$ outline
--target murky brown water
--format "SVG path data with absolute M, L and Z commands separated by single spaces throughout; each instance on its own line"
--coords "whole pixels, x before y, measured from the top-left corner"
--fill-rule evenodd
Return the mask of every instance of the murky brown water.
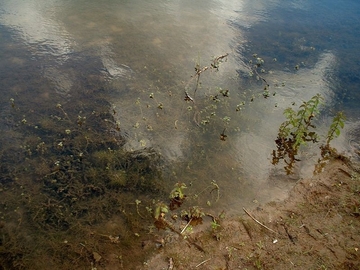
M 92 99 L 88 94 L 99 95 L 109 103 L 109 111 L 114 119 L 111 120 L 126 140 L 123 148 L 130 152 L 151 149 L 160 154 L 164 192 L 169 192 L 176 181 L 187 183 L 189 195 L 203 194 L 192 201 L 213 212 L 225 210 L 229 213 L 238 214 L 244 206 L 253 206 L 272 200 L 283 199 L 297 179 L 310 176 L 318 156 L 318 146 L 304 148 L 294 176 L 287 178 L 281 168 L 271 166 L 271 154 L 279 125 L 284 121 L 283 110 L 291 105 L 296 107 L 319 92 L 325 99 L 326 114 L 317 123 L 319 133 L 325 134 L 334 108 L 346 109 L 347 104 L 356 104 L 357 94 L 350 95 L 351 85 L 342 100 L 339 88 L 344 83 L 335 76 L 350 51 L 333 48 L 328 41 L 321 42 L 316 37 L 317 33 L 304 34 L 300 31 L 286 32 L 280 26 L 272 37 L 263 22 L 278 24 L 290 18 L 274 14 L 281 6 L 279 1 L 171 1 L 146 2 L 142 1 L 86 1 L 0 0 L 0 78 L 2 122 L 0 128 L 4 133 L 2 144 L 8 146 L 12 144 L 24 150 L 23 140 L 32 134 L 12 133 L 12 126 L 19 125 L 11 111 L 11 98 L 21 110 L 23 119 L 36 108 L 45 115 L 58 103 L 82 102 L 81 92 L 85 93 L 84 102 Z M 338 150 L 353 154 L 359 145 L 353 131 L 359 129 L 358 109 L 349 108 L 349 121 L 344 132 L 333 144 Z M 310 3 L 294 3 L 282 8 L 306 13 L 312 10 Z M 220 200 L 206 192 L 214 180 L 220 186 Z M 213 58 L 229 53 L 217 70 L 211 67 Z M 200 68 L 210 67 L 200 75 L 198 88 L 194 68 L 197 63 Z M 249 61 L 254 62 L 264 60 L 256 75 Z M 269 97 L 263 98 L 265 84 L 269 85 Z M 85 117 L 85 108 L 79 108 L 78 117 Z M 185 100 L 185 91 L 195 102 Z M 164 193 L 158 193 L 159 199 L 164 198 Z M 221 135 L 227 135 L 224 141 L 220 139 Z M 135 192 L 130 198 L 140 196 Z M 93 102 L 100 102 L 96 95 Z

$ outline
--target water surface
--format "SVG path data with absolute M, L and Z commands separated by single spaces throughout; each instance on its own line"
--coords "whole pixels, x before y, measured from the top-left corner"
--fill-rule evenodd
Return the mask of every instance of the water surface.
M 3 146 L 16 145 L 21 148 L 24 134 L 13 135 L 11 125 L 17 125 L 11 115 L 11 99 L 20 100 L 24 116 L 36 108 L 45 115 L 47 109 L 41 110 L 42 106 L 71 103 L 74 98 L 81 100 L 81 91 L 95 90 L 111 104 L 109 109 L 121 134 L 126 140 L 123 147 L 128 151 L 152 149 L 161 156 L 163 184 L 167 193 L 177 181 L 187 183 L 191 195 L 202 193 L 194 202 L 216 212 L 224 209 L 229 213 L 239 214 L 244 206 L 256 206 L 260 203 L 285 198 L 288 191 L 299 178 L 312 176 L 314 164 L 319 156 L 317 145 L 303 148 L 295 174 L 289 178 L 280 167 L 271 166 L 271 154 L 279 125 L 285 120 L 282 111 L 292 105 L 294 109 L 319 92 L 324 97 L 325 103 L 317 123 L 319 133 L 325 135 L 332 118 L 338 110 L 343 110 L 347 117 L 345 129 L 333 143 L 338 150 L 354 158 L 359 147 L 358 137 L 359 123 L 359 56 L 357 50 L 359 46 L 359 16 L 360 4 L 354 1 L 211 1 L 91 1 L 0 0 L 0 50 L 1 130 L 6 132 L 1 141 Z M 213 180 L 220 186 L 220 198 L 215 200 L 214 194 L 201 191 L 212 186 Z M 210 68 L 213 58 L 229 53 L 218 70 Z M 194 67 L 210 67 L 201 74 L 197 91 Z M 251 70 L 258 57 L 264 61 L 258 75 Z M 264 98 L 264 80 L 269 84 L 269 98 Z M 196 102 L 185 101 L 185 90 Z M 226 141 L 220 139 L 221 134 L 226 134 Z M 158 193 L 159 199 L 167 198 Z

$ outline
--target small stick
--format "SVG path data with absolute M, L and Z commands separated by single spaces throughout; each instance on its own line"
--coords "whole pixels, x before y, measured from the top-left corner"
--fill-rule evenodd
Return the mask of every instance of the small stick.
M 181 234 L 183 234 L 186 229 L 190 224 L 192 220 L 192 218 L 191 218 L 184 228 L 182 230 L 180 233 Z
M 324 218 L 326 218 L 329 214 L 331 211 L 331 209 L 329 209 L 326 214 Z
M 203 261 L 194 267 L 196 268 L 207 262 L 208 261 L 212 259 L 210 258 L 208 259 L 207 259 Z
M 173 225 L 163 218 L 158 219 L 168 228 L 175 233 L 181 236 L 184 236 L 179 231 L 175 229 Z M 196 247 L 200 251 L 205 253 L 205 250 L 199 245 L 189 236 L 186 238 L 184 238 L 185 240 Z M 190 220 L 186 227 L 190 224 L 191 221 Z
M 224 55 L 221 55 L 215 58 L 214 61 L 215 62 L 219 61 L 220 60 L 221 60 L 229 55 L 229 53 L 225 53 Z
M 194 102 L 194 100 L 185 90 L 185 96 L 184 100 L 186 101 L 190 101 Z
M 265 225 L 263 224 L 252 216 L 245 208 L 243 208 L 244 212 L 257 223 L 261 226 L 270 231 L 276 234 L 278 233 L 276 232 Z

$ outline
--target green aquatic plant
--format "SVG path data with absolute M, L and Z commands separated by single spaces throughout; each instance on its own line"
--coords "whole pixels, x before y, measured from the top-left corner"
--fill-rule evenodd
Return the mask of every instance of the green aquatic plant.
M 52 96 L 39 106 L 33 106 L 26 95 L 17 95 L 16 100 L 10 99 L 9 112 L 14 123 L 6 136 L 17 134 L 13 141 L 12 145 L 0 144 L 1 183 L 2 197 L 7 206 L 1 205 L 1 216 L 4 224 L 1 228 L 0 243 L 7 251 L 0 254 L 0 265 L 10 269 L 19 266 L 24 269 L 35 268 L 43 269 L 37 263 L 45 258 L 50 258 L 55 268 L 59 268 L 59 261 L 66 268 L 84 268 L 94 256 L 95 245 L 104 250 L 119 237 L 124 241 L 118 248 L 119 252 L 127 252 L 131 240 L 127 231 L 140 231 L 140 227 L 146 228 L 152 220 L 147 221 L 148 213 L 142 210 L 147 198 L 158 195 L 162 188 L 159 156 L 153 149 L 147 148 L 142 150 L 128 152 L 122 148 L 126 139 L 121 135 L 119 123 L 114 119 L 115 109 L 100 95 L 73 91 L 71 99 L 58 103 L 59 96 Z M 118 235 L 112 240 L 111 235 L 104 238 L 102 227 L 113 218 L 117 214 L 118 225 L 114 223 L 106 234 Z M 30 250 L 35 244 L 38 248 L 35 253 Z M 25 234 L 33 235 L 31 239 L 23 238 Z M 21 206 L 19 214 L 13 211 Z M 69 243 L 85 243 L 81 246 Z M 91 238 L 88 230 L 92 227 Z M 17 224 L 10 227 L 6 224 Z M 95 259 L 94 266 L 99 264 Z
M 329 146 L 331 141 L 339 136 L 340 136 L 341 131 L 339 130 L 344 128 L 344 123 L 346 119 L 346 118 L 343 112 L 338 112 L 334 118 L 333 117 L 332 123 L 330 126 L 326 139 L 326 145 Z
M 177 182 L 179 183 L 176 183 L 172 191 L 171 191 L 169 196 L 170 200 L 170 209 L 173 210 L 181 206 L 186 198 L 184 191 L 187 187 L 185 183 Z
M 317 163 L 315 167 L 314 173 L 320 173 L 326 164 L 328 160 L 329 160 L 333 157 L 337 157 L 337 153 L 336 149 L 330 146 L 330 142 L 334 139 L 340 136 L 341 131 L 344 127 L 345 123 L 345 116 L 343 112 L 338 112 L 334 117 L 328 131 L 326 138 L 326 142 L 320 146 L 321 154 L 321 158 L 319 158 Z
M 319 94 L 317 94 L 308 101 L 302 103 L 297 111 L 291 108 L 284 109 L 284 114 L 287 119 L 280 125 L 277 138 L 275 142 L 278 150 L 273 150 L 272 155 L 273 156 L 272 163 L 274 165 L 278 164 L 280 160 L 284 160 L 285 164 L 284 168 L 287 174 L 292 174 L 294 167 L 296 161 L 300 161 L 298 158 L 298 152 L 301 146 L 305 146 L 308 142 L 317 143 L 319 142 L 320 136 L 315 132 L 316 127 L 313 122 L 315 118 L 319 113 L 319 107 L 323 101 L 323 97 Z M 320 172 L 326 162 L 337 151 L 330 147 L 330 142 L 340 135 L 340 129 L 344 128 L 345 115 L 339 111 L 333 119 L 326 136 L 326 141 L 320 146 L 321 152 L 321 157 L 315 167 L 315 172 Z
M 185 183 L 177 182 L 179 183 L 176 183 L 173 189 L 170 193 L 170 199 L 174 199 L 175 198 L 179 199 L 183 199 L 187 196 L 184 193 L 184 191 L 187 187 Z
M 173 207 L 173 201 L 185 200 L 187 197 L 183 191 L 188 188 L 184 183 L 178 182 L 171 191 L 169 196 L 170 202 L 168 205 L 161 201 L 153 201 L 153 206 L 150 212 L 153 212 L 154 226 L 158 229 L 169 230 L 177 234 L 204 253 L 204 249 L 190 236 L 193 231 L 193 227 L 203 223 L 205 215 L 213 220 L 210 225 L 212 229 L 211 232 L 216 239 L 220 239 L 220 225 L 219 221 L 225 217 L 223 212 L 217 217 L 209 213 L 206 213 L 200 206 L 192 205 L 180 210 L 181 204 L 177 205 L 177 208 Z M 217 190 L 218 195 L 217 199 L 219 199 L 219 185 L 214 181 L 211 182 L 213 188 L 210 193 Z M 182 221 L 186 221 L 186 225 L 184 227 Z M 191 201 L 191 196 L 189 196 L 189 200 Z
M 256 54 L 253 55 L 253 59 L 244 64 L 248 71 L 248 73 L 241 71 L 235 76 L 228 78 L 232 80 L 239 80 L 238 75 L 244 75 L 242 79 L 246 78 L 260 87 L 254 94 L 251 90 L 247 90 L 242 93 L 234 91 L 226 86 L 211 85 L 206 85 L 202 80 L 209 82 L 213 79 L 209 77 L 214 77 L 221 67 L 221 63 L 225 62 L 230 55 L 226 53 L 213 58 L 208 65 L 202 65 L 198 59 L 195 65 L 195 73 L 192 74 L 191 79 L 184 85 L 184 95 L 183 99 L 188 103 L 193 103 L 187 107 L 193 116 L 192 121 L 205 132 L 212 131 L 218 126 L 222 126 L 221 130 L 226 127 L 229 134 L 238 128 L 233 126 L 238 124 L 230 112 L 233 108 L 237 112 L 241 111 L 257 98 L 262 98 L 269 99 L 277 94 L 271 88 L 264 75 L 268 73 L 265 69 L 265 60 Z M 223 136 L 221 134 L 220 138 L 223 142 L 227 135 Z M 154 96 L 151 92 L 150 98 L 154 99 Z M 248 96 L 250 91 L 251 97 Z M 197 94 L 201 91 L 201 95 Z M 203 77 L 208 76 L 208 79 Z
M 287 120 L 280 125 L 277 138 L 275 142 L 278 150 L 273 150 L 272 155 L 273 156 L 272 163 L 274 165 L 278 164 L 280 160 L 284 160 L 285 164 L 286 164 L 284 168 L 287 174 L 292 174 L 295 162 L 299 161 L 298 156 L 298 152 L 301 146 L 307 144 L 307 142 L 317 142 L 319 137 L 315 130 L 315 125 L 313 124 L 313 120 L 319 112 L 319 108 L 324 98 L 319 94 L 317 94 L 308 101 L 304 101 L 297 112 L 291 108 L 284 109 L 284 114 Z
M 222 62 L 227 59 L 227 58 L 229 54 L 227 53 L 225 54 L 221 55 L 214 58 L 210 64 L 210 68 L 209 66 L 205 66 L 201 67 L 200 62 L 201 61 L 197 61 L 197 62 L 195 65 L 195 74 L 191 77 L 195 79 L 196 79 L 196 83 L 194 91 L 194 96 L 200 84 L 200 77 L 202 73 L 208 70 L 215 69 L 217 72 L 219 69 L 219 67 Z
M 186 210 L 182 210 L 180 215 L 182 219 L 186 221 L 190 224 L 195 226 L 196 225 L 201 224 L 203 220 L 203 218 L 206 214 L 204 212 L 200 207 L 196 206 L 193 206 Z
M 218 71 L 221 63 L 225 61 L 229 55 L 228 53 L 215 57 L 208 66 L 201 66 L 199 59 L 195 65 L 195 73 L 192 75 L 190 80 L 186 83 L 184 91 L 185 96 L 184 97 L 185 102 L 192 102 L 193 104 L 190 110 L 194 110 L 194 114 L 193 119 L 197 126 L 204 126 L 209 124 L 211 122 L 207 119 L 199 119 L 201 113 L 205 112 L 207 110 L 205 109 L 202 110 L 198 108 L 197 102 L 195 100 L 195 96 L 198 89 L 200 88 L 201 84 L 200 78 L 203 73 L 213 70 Z M 227 89 L 218 88 L 218 93 L 209 96 L 211 101 L 217 102 L 221 102 L 220 97 L 227 98 L 229 97 L 229 90 Z M 190 96 L 189 92 L 193 87 L 193 92 Z M 192 86 L 194 79 L 195 81 L 195 86 Z
M 156 204 L 154 212 L 154 216 L 155 220 L 158 220 L 165 217 L 165 216 L 169 211 L 169 209 L 167 205 L 162 202 L 160 202 Z

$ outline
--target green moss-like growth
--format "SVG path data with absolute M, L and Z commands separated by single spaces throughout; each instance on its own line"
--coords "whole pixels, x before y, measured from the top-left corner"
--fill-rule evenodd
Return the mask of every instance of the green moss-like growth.
M 69 268 L 84 269 L 90 267 L 89 261 L 94 262 L 93 252 L 104 252 L 116 246 L 117 252 L 123 255 L 124 261 L 131 258 L 131 248 L 137 246 L 128 243 L 139 239 L 133 239 L 131 231 L 143 231 L 152 220 L 139 222 L 138 210 L 132 203 L 140 196 L 156 196 L 162 187 L 159 155 L 152 149 L 134 152 L 126 152 L 122 147 L 126 142 L 114 125 L 115 121 L 110 111 L 110 105 L 96 91 L 89 93 L 73 93 L 71 98 L 61 104 L 56 100 L 49 100 L 41 106 L 33 106 L 25 96 L 19 97 L 13 103 L 9 103 L 13 125 L 0 140 L 0 160 L 1 180 L 0 185 L 2 201 L 0 205 L 0 217 L 2 221 L 0 228 L 0 264 L 6 268 L 19 269 Z M 112 226 L 108 225 L 116 217 L 122 226 Z M 125 247 L 118 240 L 120 236 L 128 241 Z M 11 144 L 5 141 L 6 137 L 12 138 Z M 48 261 L 47 266 L 41 265 L 42 261 Z
M 127 184 L 127 173 L 123 170 L 119 170 L 117 171 L 113 171 L 108 174 L 109 182 L 109 186 L 115 188 L 122 188 L 126 186 Z

